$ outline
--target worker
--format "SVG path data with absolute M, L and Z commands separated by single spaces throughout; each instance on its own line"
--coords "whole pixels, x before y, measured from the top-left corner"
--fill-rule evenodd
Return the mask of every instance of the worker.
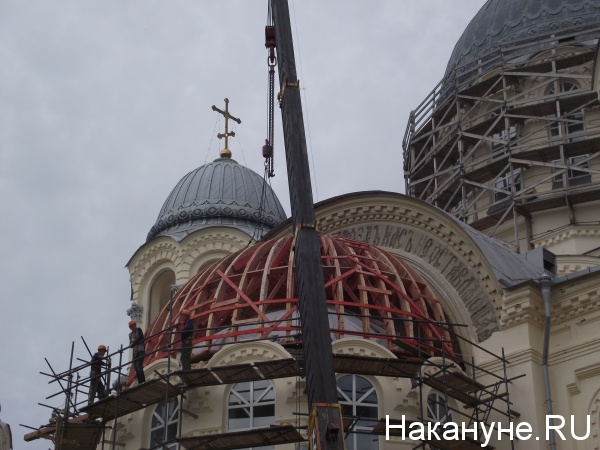
M 107 394 L 101 378 L 102 366 L 110 367 L 110 358 L 105 358 L 107 348 L 103 345 L 99 345 L 96 353 L 92 357 L 90 367 L 91 365 L 90 376 L 90 387 L 88 395 L 88 405 L 92 404 L 97 394 L 98 398 L 101 400 L 107 397 Z
M 143 363 L 145 356 L 144 335 L 140 327 L 137 326 L 137 323 L 134 319 L 129 322 L 129 328 L 131 331 L 129 334 L 129 340 L 133 353 L 132 358 L 133 366 L 135 370 L 138 383 L 139 384 L 146 382 L 143 367 Z
M 186 309 L 182 311 L 179 320 L 179 325 L 181 336 L 181 366 L 183 370 L 191 370 L 191 356 L 193 344 L 193 333 L 194 327 L 190 311 Z

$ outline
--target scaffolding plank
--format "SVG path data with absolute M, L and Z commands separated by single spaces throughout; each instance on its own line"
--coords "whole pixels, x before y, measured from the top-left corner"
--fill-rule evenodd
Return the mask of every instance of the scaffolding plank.
M 446 370 L 441 370 L 437 373 L 423 379 L 427 382 L 428 381 L 446 386 L 451 389 L 467 392 L 480 391 L 485 389 L 485 386 L 475 380 L 464 374 L 459 372 L 454 372 Z
M 261 380 L 262 378 L 260 373 L 256 370 L 252 364 L 238 364 L 240 365 L 224 366 L 211 368 L 211 371 L 225 384 L 230 384 L 240 382 Z
M 173 373 L 177 376 L 182 380 L 188 389 L 189 388 L 216 385 L 221 384 L 220 380 L 207 368 L 199 368 L 201 369 L 184 370 L 180 370 Z
M 117 396 L 110 396 L 88 406 L 81 408 L 80 411 L 109 420 L 115 417 L 120 417 L 144 408 L 149 405 L 157 403 L 166 399 L 166 397 L 171 398 L 178 394 L 178 389 L 160 379 L 155 379 L 129 389 L 123 391 Z
M 485 390 L 484 386 L 475 380 L 459 372 L 450 372 L 446 370 L 442 370 L 434 375 L 424 377 L 423 382 L 427 385 L 441 392 L 445 392 L 453 398 L 465 404 L 477 404 L 478 398 L 470 394 L 471 392 Z
M 378 376 L 385 376 L 410 378 L 415 376 L 423 362 L 422 358 L 407 358 L 403 359 L 381 358 L 368 357 L 353 355 L 348 355 L 336 354 L 334 357 L 334 368 L 336 372 Z
M 35 431 L 28 433 L 24 435 L 24 439 L 26 442 L 30 442 L 34 440 L 42 438 L 49 439 L 53 437 L 56 432 L 56 424 L 52 424 L 43 426 Z M 69 424 L 85 422 L 90 420 L 89 416 L 86 414 L 71 418 L 67 420 Z
M 274 426 L 267 428 L 262 428 L 250 430 L 192 437 L 184 437 L 177 440 L 186 450 L 225 450 L 246 448 L 300 442 L 306 441 L 293 426 Z
M 273 379 L 278 378 L 293 377 L 301 375 L 300 368 L 297 361 L 292 358 L 288 358 L 288 359 L 258 362 L 254 364 L 265 379 Z
M 98 444 L 102 433 L 103 425 L 93 422 L 87 422 L 73 423 L 65 422 L 63 430 L 62 437 L 58 438 L 57 436 L 56 444 L 63 450 L 95 450 Z

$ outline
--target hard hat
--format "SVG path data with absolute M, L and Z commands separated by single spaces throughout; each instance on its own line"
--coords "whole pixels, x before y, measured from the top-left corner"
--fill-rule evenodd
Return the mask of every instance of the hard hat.
M 183 315 L 187 315 L 185 316 L 191 317 L 191 313 L 189 309 L 184 309 L 181 313 Z
M 106 351 L 106 346 L 104 345 L 99 345 L 98 347 L 98 351 Z
M 130 320 L 128 324 L 129 328 L 130 327 L 133 325 L 137 325 L 137 322 L 134 320 Z

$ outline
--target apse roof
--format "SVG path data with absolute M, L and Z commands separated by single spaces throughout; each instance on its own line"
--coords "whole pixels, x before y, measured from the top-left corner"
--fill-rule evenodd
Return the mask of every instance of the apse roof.
M 533 44 L 540 36 L 565 30 L 574 31 L 600 19 L 600 0 L 488 0 L 471 21 L 456 44 L 447 66 L 446 75 L 450 74 L 454 68 L 467 62 L 474 61 L 492 51 L 497 49 L 503 44 L 509 41 L 529 38 Z M 498 59 L 497 66 L 502 62 Z
M 265 232 L 286 219 L 286 215 L 275 193 L 265 180 L 252 170 L 227 157 L 222 157 L 191 171 L 180 180 L 166 199 L 155 223 L 148 234 L 147 241 L 159 236 L 169 236 L 179 240 L 192 232 L 205 227 L 218 225 L 234 227 L 251 234 L 259 227 Z

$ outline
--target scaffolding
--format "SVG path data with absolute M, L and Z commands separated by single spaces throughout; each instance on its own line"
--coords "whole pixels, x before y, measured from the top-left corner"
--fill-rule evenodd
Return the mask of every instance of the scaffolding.
M 403 142 L 405 188 L 407 194 L 435 205 L 490 236 L 500 235 L 518 251 L 533 249 L 536 233 L 532 226 L 532 217 L 537 213 L 557 208 L 567 208 L 571 225 L 578 224 L 574 205 L 600 200 L 600 119 L 598 94 L 593 86 L 600 22 L 590 22 L 579 28 L 553 29 L 545 35 L 511 41 L 476 59 L 448 69 L 444 78 L 410 115 Z
M 51 382 L 59 385 L 61 390 L 47 398 L 64 395 L 64 409 L 54 408 L 52 422 L 26 435 L 26 441 L 44 438 L 52 440 L 57 450 L 124 448 L 127 443 L 118 441 L 119 419 L 137 411 L 178 398 L 178 429 L 175 436 L 169 435 L 165 419 L 163 440 L 155 444 L 151 449 L 221 450 L 291 443 L 307 442 L 302 432 L 307 427 L 299 423 L 197 436 L 182 434 L 183 414 L 195 420 L 198 416 L 182 407 L 186 393 L 194 388 L 280 378 L 297 377 L 297 388 L 305 372 L 301 349 L 302 341 L 299 328 L 295 325 L 297 333 L 295 340 L 280 343 L 293 358 L 213 367 L 199 367 L 183 371 L 170 360 L 178 344 L 177 331 L 173 326 L 162 330 L 169 338 L 168 349 L 160 348 L 155 351 L 167 351 L 167 371 L 140 385 L 131 386 L 122 382 L 131 369 L 131 362 L 123 362 L 127 348 L 121 348 L 107 357 L 118 360 L 116 367 L 107 367 L 102 374 L 108 385 L 112 376 L 117 379 L 110 396 L 87 405 L 86 391 L 91 378 L 81 374 L 91 366 L 86 362 L 75 366 L 73 343 L 69 369 L 57 374 L 49 364 Z M 415 329 L 417 335 L 379 334 L 370 337 L 391 341 L 396 358 L 382 358 L 335 353 L 333 363 L 336 373 L 409 379 L 418 393 L 420 410 L 410 421 L 425 423 L 442 419 L 427 413 L 433 402 L 424 396 L 425 388 L 436 390 L 438 406 L 452 416 L 452 420 L 471 428 L 481 422 L 486 423 L 492 412 L 510 422 L 520 415 L 511 406 L 509 386 L 518 377 L 508 378 L 505 354 L 498 357 L 455 331 L 464 325 L 431 321 L 426 318 L 384 318 L 405 324 L 396 324 L 395 329 Z M 477 349 L 501 364 L 502 370 L 500 374 L 485 369 L 449 350 L 456 347 L 457 341 L 460 348 Z M 346 437 L 351 433 L 366 433 L 353 429 L 358 421 L 371 422 L 373 436 L 386 435 L 386 422 L 384 418 L 374 419 L 351 416 L 346 409 L 343 422 Z M 428 445 L 439 449 L 466 450 L 481 448 L 481 443 L 474 440 L 459 441 L 441 440 L 416 443 L 414 448 L 424 448 Z M 419 330 L 431 330 L 432 326 L 440 333 L 421 337 Z M 297 404 L 296 415 L 307 417 L 309 411 L 300 411 Z M 457 401 L 461 407 L 450 407 L 449 398 Z M 209 347 L 207 343 L 195 344 L 196 349 Z M 220 346 L 234 345 L 239 342 L 223 342 Z M 397 425 L 399 418 L 391 418 L 390 423 Z M 348 331 L 332 329 L 331 334 Z M 446 338 L 453 346 L 443 345 Z M 390 436 L 400 435 L 392 429 Z M 243 342 L 261 341 L 266 339 L 257 339 Z

